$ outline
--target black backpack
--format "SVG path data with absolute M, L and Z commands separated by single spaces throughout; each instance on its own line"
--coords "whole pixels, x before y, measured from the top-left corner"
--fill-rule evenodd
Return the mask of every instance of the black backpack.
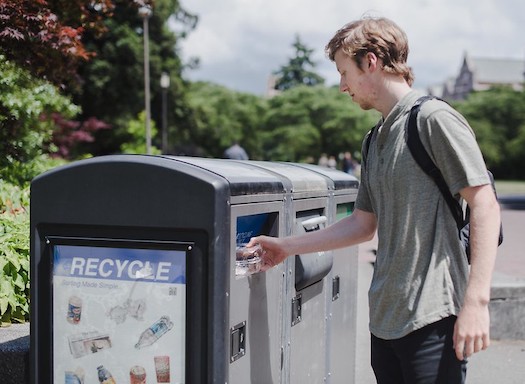
M 410 110 L 410 114 L 405 124 L 405 140 L 414 159 L 424 172 L 432 178 L 442 194 L 456 222 L 458 230 L 459 238 L 465 249 L 468 261 L 470 264 L 470 244 L 469 240 L 470 236 L 470 211 L 468 205 L 464 214 L 461 204 L 452 195 L 439 169 L 432 160 L 425 149 L 420 139 L 417 124 L 417 116 L 423 103 L 428 100 L 437 98 L 433 96 L 421 96 L 415 103 Z M 371 139 L 376 128 L 375 126 L 366 139 L 365 147 L 367 154 L 370 145 Z M 493 176 L 491 172 L 487 170 L 496 197 L 496 190 Z M 499 246 L 503 241 L 503 230 L 501 222 L 498 243 Z

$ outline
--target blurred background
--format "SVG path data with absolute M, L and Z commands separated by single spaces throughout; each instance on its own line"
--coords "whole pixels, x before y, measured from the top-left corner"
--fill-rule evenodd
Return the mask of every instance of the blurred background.
M 0 9 L 0 234 L 5 237 L 0 247 L 0 265 L 3 275 L 0 303 L 1 323 L 22 322 L 28 319 L 29 183 L 35 176 L 58 165 L 88 157 L 120 153 L 134 153 L 213 157 L 222 157 L 227 148 L 238 142 L 246 151 L 250 159 L 316 163 L 351 172 L 358 176 L 362 138 L 380 117 L 376 113 L 363 111 L 338 90 L 338 72 L 324 54 L 324 46 L 336 31 L 347 22 L 365 16 L 383 16 L 393 19 L 406 31 L 412 49 L 408 60 L 416 75 L 415 88 L 444 98 L 465 115 L 473 128 L 488 165 L 500 186 L 515 195 L 525 192 L 525 98 L 523 88 L 525 77 L 525 3 L 520 0 L 484 0 L 450 1 L 404 0 L 388 3 L 383 1 L 311 0 L 220 0 L 153 0 L 1 0 Z

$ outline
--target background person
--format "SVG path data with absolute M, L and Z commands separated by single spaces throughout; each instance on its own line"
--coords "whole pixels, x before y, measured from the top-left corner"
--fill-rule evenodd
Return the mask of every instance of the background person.
M 351 174 L 354 174 L 354 172 L 356 165 L 354 161 L 350 152 L 346 151 L 343 156 L 342 163 L 342 168 L 343 172 Z
M 248 154 L 247 153 L 244 148 L 240 146 L 238 142 L 235 142 L 235 143 L 224 151 L 223 157 L 227 159 L 242 160 L 248 160 L 249 158 Z

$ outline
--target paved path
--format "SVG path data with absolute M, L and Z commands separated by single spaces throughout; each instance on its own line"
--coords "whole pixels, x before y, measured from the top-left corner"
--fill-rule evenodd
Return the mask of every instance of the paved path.
M 502 217 L 504 240 L 500 246 L 498 252 L 493 279 L 493 284 L 506 283 L 520 283 L 525 284 L 525 210 L 512 210 L 502 209 Z
M 467 384 L 525 384 L 525 340 L 504 340 L 502 341 L 493 341 L 488 349 L 471 357 L 468 365 Z M 493 284 L 519 285 L 525 283 L 525 210 L 508 210 L 504 209 L 501 214 L 504 227 L 504 242 L 499 249 L 494 273 Z M 377 245 L 376 239 L 359 246 L 358 306 L 357 329 L 358 334 L 357 345 L 356 384 L 375 384 L 376 382 L 369 362 L 370 346 L 368 327 L 368 312 L 367 293 L 372 274 L 373 268 L 371 263 L 374 259 L 373 251 Z

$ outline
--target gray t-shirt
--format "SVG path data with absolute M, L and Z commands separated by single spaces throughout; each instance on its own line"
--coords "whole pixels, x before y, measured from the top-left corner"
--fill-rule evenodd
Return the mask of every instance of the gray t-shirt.
M 421 94 L 413 90 L 399 102 L 382 123 L 372 139 L 366 158 L 362 165 L 362 177 L 355 207 L 375 214 L 378 222 L 378 251 L 369 295 L 370 317 L 370 330 L 375 336 L 385 339 L 397 339 L 413 331 L 451 315 L 457 315 L 462 304 L 467 282 L 468 268 L 465 253 L 459 241 L 456 222 L 436 184 L 415 162 L 405 141 L 405 122 L 411 107 Z M 446 103 L 438 100 L 431 100 L 424 103 L 418 116 L 418 127 L 422 143 L 432 159 L 441 171 L 453 195 L 459 196 L 459 191 L 468 186 L 477 186 L 490 183 L 483 158 L 475 139 L 474 133 L 464 118 Z

